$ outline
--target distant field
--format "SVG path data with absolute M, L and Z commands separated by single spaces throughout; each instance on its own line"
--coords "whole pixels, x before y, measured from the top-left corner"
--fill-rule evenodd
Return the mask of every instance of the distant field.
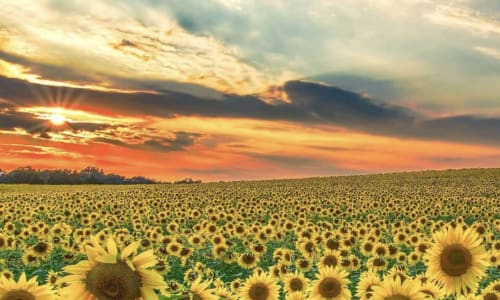
M 39 284 L 46 284 L 53 294 L 52 299 L 70 299 L 68 295 L 85 298 L 90 293 L 101 293 L 100 299 L 134 299 L 138 288 L 153 289 L 163 299 L 385 299 L 382 291 L 389 289 L 400 290 L 401 299 L 452 299 L 464 294 L 476 295 L 479 300 L 500 293 L 500 169 L 435 171 L 378 175 L 182 185 L 107 186 L 56 186 L 0 185 L 0 211 L 2 230 L 0 237 L 0 265 L 2 276 L 18 278 L 23 271 L 29 279 L 37 275 Z M 116 258 L 128 244 L 131 254 L 129 259 L 137 270 L 129 274 L 120 257 Z M 63 268 L 88 260 L 90 264 L 80 263 L 84 268 Z

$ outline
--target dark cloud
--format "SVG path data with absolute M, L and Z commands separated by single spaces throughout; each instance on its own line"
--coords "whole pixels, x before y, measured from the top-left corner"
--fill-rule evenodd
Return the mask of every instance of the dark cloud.
M 50 138 L 49 132 L 53 132 L 56 133 L 68 130 L 68 129 L 76 133 L 84 131 L 90 132 L 94 132 L 102 130 L 115 128 L 115 126 L 110 124 L 102 123 L 78 122 L 67 123 L 60 126 L 53 125 L 50 121 L 37 118 L 35 114 L 27 112 L 16 111 L 12 105 L 13 104 L 0 102 L 0 109 L 5 108 L 0 111 L 0 130 L 12 131 L 16 129 L 21 129 L 29 133 L 46 139 Z
M 434 119 L 420 121 L 416 126 L 415 130 L 415 134 L 423 138 L 427 137 L 440 138 L 446 140 L 450 140 L 466 142 L 471 141 L 479 143 L 483 142 L 492 143 L 500 143 L 500 118 L 485 117 L 465 115 L 457 116 Z
M 291 156 L 279 154 L 274 154 L 260 153 L 245 151 L 247 152 L 240 152 L 246 156 L 265 161 L 282 165 L 292 166 L 299 167 L 315 167 L 324 165 L 324 160 L 320 159 L 317 159 L 310 157 Z
M 194 144 L 195 140 L 202 135 L 201 134 L 179 131 L 173 133 L 173 137 L 163 137 L 158 133 L 154 132 L 145 136 L 141 136 L 130 134 L 126 132 L 117 132 L 118 129 L 123 129 L 128 126 L 102 123 L 78 122 L 68 122 L 64 125 L 54 126 L 50 121 L 38 119 L 36 115 L 31 113 L 16 111 L 10 102 L 0 102 L 0 130 L 9 131 L 13 131 L 19 129 L 23 130 L 37 138 L 44 139 L 52 139 L 51 133 L 64 133 L 69 130 L 75 133 L 84 132 L 96 133 L 98 137 L 91 139 L 91 141 L 111 144 L 124 147 L 149 151 L 160 152 L 180 151 Z M 138 128 L 128 128 L 135 131 Z
M 212 168 L 206 169 L 186 168 L 182 168 L 181 167 L 180 172 L 189 174 L 204 175 L 225 174 L 223 175 L 238 173 L 234 171 L 239 169 L 235 168 Z
M 41 75 L 44 79 L 56 81 L 66 81 L 77 82 L 81 84 L 98 85 L 103 79 L 96 76 L 90 76 L 81 72 L 76 68 L 73 68 L 58 66 L 37 62 L 32 61 L 24 57 L 8 53 L 0 50 L 0 59 L 14 64 L 18 64 L 24 67 L 28 68 L 30 73 L 33 74 Z
M 408 93 L 408 90 L 404 90 L 399 86 L 403 83 L 385 79 L 379 79 L 361 76 L 345 74 L 333 74 L 322 74 L 306 78 L 309 80 L 322 82 L 348 90 L 363 94 L 364 93 L 368 94 L 371 96 L 379 99 L 396 100 Z
M 139 143 L 131 143 L 127 141 L 120 140 L 107 137 L 99 137 L 92 139 L 93 142 L 104 143 L 120 146 L 132 149 L 136 149 L 149 151 L 156 152 L 160 152 L 183 151 L 188 147 L 194 144 L 195 140 L 202 135 L 196 133 L 180 132 L 175 132 L 173 138 L 151 137 L 147 138 Z
M 91 75 L 87 72 L 80 71 L 76 68 L 72 68 L 60 66 L 56 66 L 39 62 L 32 61 L 27 58 L 5 52 L 0 49 L 0 59 L 14 64 L 18 64 L 29 69 L 29 73 L 39 76 L 43 79 L 55 81 L 70 82 L 77 83 L 83 85 L 93 85 L 98 86 L 105 82 L 109 85 L 115 88 L 124 90 L 159 91 L 165 90 L 188 94 L 198 97 L 213 99 L 220 99 L 224 96 L 215 90 L 193 83 L 149 79 L 145 80 L 130 78 L 115 77 L 107 76 L 106 78 L 95 74 Z M 140 49 L 145 46 L 125 39 L 116 44 L 112 44 L 116 49 L 127 48 L 135 48 Z M 40 93 L 48 93 L 44 87 Z M 55 93 L 51 99 L 57 99 Z M 48 92 L 55 92 L 51 88 Z M 62 94 L 57 98 L 64 98 Z
M 292 102 L 290 105 L 310 114 L 311 119 L 317 119 L 326 122 L 334 122 L 345 126 L 352 127 L 364 126 L 368 122 L 374 125 L 382 124 L 380 125 L 392 124 L 411 121 L 416 117 L 415 113 L 405 108 L 398 106 L 394 106 L 383 103 L 378 103 L 371 99 L 363 97 L 359 94 L 338 88 L 311 82 L 297 81 L 290 81 L 284 84 L 285 90 Z
M 207 99 L 184 93 L 162 90 L 160 94 L 138 93 L 128 94 L 85 90 L 84 100 L 72 104 L 101 108 L 118 114 L 147 115 L 163 117 L 173 117 L 177 115 L 196 116 L 249 118 L 305 121 L 311 118 L 300 109 L 286 104 L 274 106 L 268 104 L 253 96 L 222 95 L 221 100 Z M 0 77 L 0 96 L 13 102 L 17 105 L 41 105 L 31 90 L 47 89 L 50 94 L 57 94 L 56 89 L 75 90 L 79 89 L 66 88 L 49 86 L 45 87 L 35 84 L 30 84 L 20 80 Z M 78 90 L 74 94 L 82 93 L 82 89 Z
M 280 120 L 311 124 L 335 125 L 373 134 L 412 138 L 429 139 L 490 144 L 500 145 L 500 135 L 497 130 L 500 126 L 500 118 L 467 115 L 443 118 L 430 118 L 402 106 L 391 105 L 339 88 L 311 82 L 297 81 L 288 81 L 283 87 L 290 99 L 291 103 L 266 103 L 254 95 L 242 96 L 222 93 L 220 99 L 204 98 L 184 93 L 162 90 L 160 94 L 137 93 L 127 94 L 93 91 L 87 90 L 84 97 L 78 103 L 73 103 L 73 107 L 94 107 L 115 113 L 117 115 L 144 115 L 160 117 L 192 116 L 246 118 L 269 120 Z M 41 105 L 33 96 L 31 90 L 43 89 L 41 86 L 31 84 L 31 88 L 26 88 L 27 82 L 0 77 L 0 97 L 9 100 L 16 105 Z M 162 141 L 150 142 L 150 148 L 162 147 Z M 53 92 L 61 87 L 42 87 Z M 20 122 L 31 122 L 21 118 Z
M 50 122 L 43 120 L 36 119 L 34 115 L 29 113 L 7 110 L 0 113 L 0 130 L 4 130 L 11 131 L 17 128 L 23 129 L 31 134 L 47 132 L 50 128 Z
M 43 132 L 39 134 L 38 137 L 38 138 L 45 139 L 50 139 L 52 138 L 47 132 Z
M 115 48 L 128 47 L 138 48 L 138 45 L 135 43 L 127 39 L 122 39 L 121 42 L 113 45 Z

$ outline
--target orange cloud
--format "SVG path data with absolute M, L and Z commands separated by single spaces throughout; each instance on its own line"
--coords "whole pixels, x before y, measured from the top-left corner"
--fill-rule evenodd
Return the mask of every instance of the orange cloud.
M 159 179 L 172 180 L 188 176 L 208 180 L 227 180 L 273 178 L 366 173 L 393 171 L 472 167 L 490 167 L 500 160 L 500 149 L 495 147 L 443 142 L 393 138 L 359 133 L 340 128 L 325 126 L 307 126 L 277 121 L 263 121 L 240 119 L 184 117 L 175 119 L 154 119 L 149 125 L 160 131 L 166 129 L 173 131 L 181 130 L 197 132 L 203 136 L 186 150 L 167 152 L 154 152 L 89 141 L 85 144 L 77 144 L 51 140 L 39 140 L 26 136 L 2 134 L 0 148 L 5 155 L 0 158 L 0 166 L 6 169 L 29 164 L 37 168 L 83 168 L 88 165 L 97 165 L 109 172 L 116 172 L 127 176 L 138 175 L 146 175 Z

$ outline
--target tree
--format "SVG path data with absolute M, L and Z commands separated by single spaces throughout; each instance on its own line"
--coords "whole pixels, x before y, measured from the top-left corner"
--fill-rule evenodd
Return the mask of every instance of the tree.
M 105 174 L 103 170 L 95 167 L 87 167 L 79 172 L 68 169 L 46 170 L 36 170 L 29 166 L 18 168 L 8 173 L 0 170 L 0 183 L 17 183 L 40 184 L 152 184 L 157 182 L 151 179 L 139 176 L 128 178 L 114 173 Z

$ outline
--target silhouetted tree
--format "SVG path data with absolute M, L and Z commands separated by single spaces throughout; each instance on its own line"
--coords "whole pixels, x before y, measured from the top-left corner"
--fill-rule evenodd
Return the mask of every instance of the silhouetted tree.
M 157 182 L 151 179 L 139 176 L 129 178 L 116 174 L 105 174 L 103 170 L 95 167 L 87 167 L 79 172 L 69 169 L 47 170 L 39 171 L 29 166 L 19 168 L 7 173 L 1 170 L 0 171 L 0 183 L 17 183 L 40 184 L 152 184 Z

